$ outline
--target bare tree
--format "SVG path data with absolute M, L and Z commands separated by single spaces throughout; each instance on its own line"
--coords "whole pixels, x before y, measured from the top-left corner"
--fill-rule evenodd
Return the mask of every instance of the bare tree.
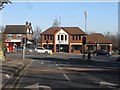
M 4 31 L 4 26 L 0 26 L 0 32 L 3 33 Z
M 111 41 L 113 45 L 112 44 L 113 48 L 114 49 L 118 49 L 119 45 L 118 42 L 120 39 L 118 34 L 112 34 L 108 31 L 109 32 L 105 33 L 105 36 Z
M 35 42 L 36 46 L 40 38 L 41 31 L 42 31 L 40 27 L 39 26 L 35 26 L 37 27 L 35 28 L 33 34 L 33 38 Z
M 53 23 L 52 27 L 59 27 L 61 23 L 61 18 L 60 16 L 58 21 L 58 18 L 55 19 Z

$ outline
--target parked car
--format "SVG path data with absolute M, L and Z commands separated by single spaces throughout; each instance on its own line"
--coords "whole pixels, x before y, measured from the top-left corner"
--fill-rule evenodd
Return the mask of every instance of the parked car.
M 52 54 L 52 50 L 43 48 L 44 47 L 37 47 L 36 49 L 35 47 L 35 52 L 40 53 Z
M 116 60 L 117 61 L 119 61 L 120 63 L 120 56 L 118 56 Z
M 97 50 L 92 53 L 95 54 L 98 56 L 99 55 L 103 55 L 110 56 L 111 54 L 105 50 Z

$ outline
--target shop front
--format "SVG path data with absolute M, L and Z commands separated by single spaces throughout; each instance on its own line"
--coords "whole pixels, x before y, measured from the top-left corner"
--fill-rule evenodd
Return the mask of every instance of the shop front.
M 7 39 L 6 38 L 5 42 L 4 42 L 7 49 L 8 54 L 10 52 L 14 52 L 19 48 L 21 47 L 21 40 L 17 39 L 11 39 L 13 40 Z

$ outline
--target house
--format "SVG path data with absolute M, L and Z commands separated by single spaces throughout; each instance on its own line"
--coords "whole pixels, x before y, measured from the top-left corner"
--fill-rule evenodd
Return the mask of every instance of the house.
M 82 38 L 85 34 L 86 36 L 85 32 L 84 32 L 78 27 L 51 27 L 49 28 L 45 31 L 42 33 L 41 34 L 41 38 L 40 43 L 41 41 L 41 47 L 49 48 L 53 50 L 55 52 L 62 52 L 77 53 L 81 53 L 82 49 Z
M 108 52 L 112 51 L 112 42 L 102 34 L 100 33 L 94 33 L 87 35 L 86 43 L 87 42 L 86 46 L 86 50 L 94 50 L 92 51 L 102 49 L 109 51 Z
M 38 44 L 42 47 L 48 48 L 53 50 L 55 52 L 61 52 L 76 53 L 82 53 L 83 51 L 83 47 L 82 40 L 83 36 L 87 38 L 86 39 L 85 51 L 89 50 L 94 51 L 94 50 L 103 49 L 109 51 L 113 50 L 112 49 L 112 45 L 111 41 L 106 38 L 103 34 L 99 33 L 88 34 L 88 35 L 84 32 L 78 27 L 51 27 L 49 28 L 43 32 L 41 34 L 40 44 Z
M 24 25 L 6 25 L 5 29 L 3 33 L 4 42 L 7 47 L 7 51 L 12 52 L 14 48 L 15 47 L 20 48 L 22 45 L 22 41 L 23 37 L 27 38 L 28 42 L 27 43 L 31 40 L 32 40 L 32 36 L 33 32 L 31 23 L 26 22 L 26 24 Z

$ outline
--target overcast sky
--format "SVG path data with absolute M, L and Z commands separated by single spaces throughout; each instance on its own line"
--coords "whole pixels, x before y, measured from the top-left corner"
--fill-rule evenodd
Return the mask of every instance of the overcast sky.
M 4 9 L 0 12 L 0 16 L 1 22 L 0 20 L 0 25 L 13 24 L 25 24 L 26 21 L 31 22 L 34 28 L 37 26 L 39 26 L 42 30 L 43 31 L 52 26 L 54 19 L 57 18 L 61 17 L 61 26 L 72 27 L 74 26 L 79 27 L 84 31 L 85 22 L 84 15 L 84 11 L 87 11 L 87 32 L 98 32 L 105 33 L 109 31 L 111 33 L 117 33 L 118 31 L 118 3 L 116 2 L 36 2 L 38 1 L 34 2 L 29 0 L 26 0 L 26 2 L 14 2 L 11 4 L 6 5 Z

